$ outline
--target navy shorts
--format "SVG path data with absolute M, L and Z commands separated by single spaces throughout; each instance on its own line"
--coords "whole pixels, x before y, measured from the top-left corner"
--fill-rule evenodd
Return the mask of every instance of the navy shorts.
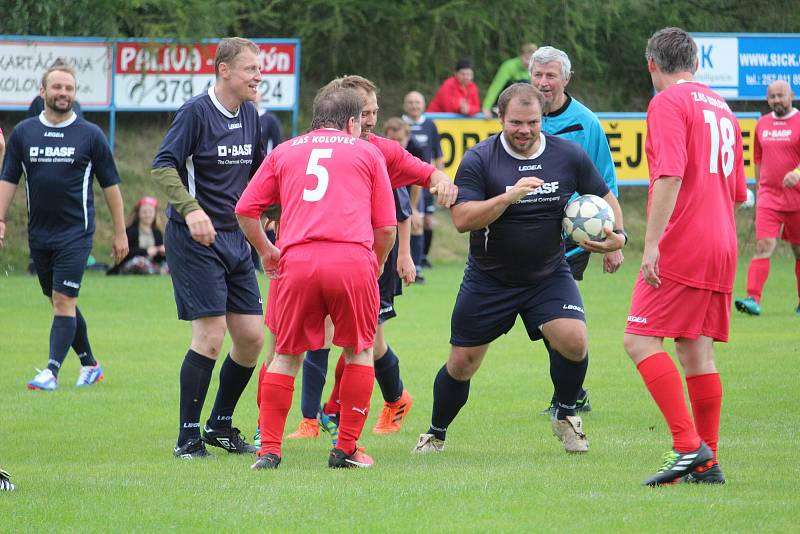
M 78 297 L 82 279 L 91 249 L 91 245 L 82 244 L 76 246 L 53 249 L 45 249 L 31 248 L 30 252 L 43 294 L 51 298 L 53 291 L 72 297 Z
M 263 315 L 263 308 L 249 245 L 241 231 L 218 231 L 214 243 L 209 247 L 203 246 L 192 239 L 188 227 L 184 224 L 170 220 L 167 225 L 164 240 L 168 264 L 170 269 L 179 319 L 188 321 L 205 317 L 221 316 L 228 312 L 250 315 Z
M 390 252 L 385 263 L 383 272 L 378 279 L 380 302 L 378 320 L 378 324 L 381 324 L 388 320 L 397 316 L 394 306 L 394 297 L 402 293 L 402 286 L 400 282 L 396 267 L 397 265 L 398 249 L 395 245 Z
M 567 261 L 573 277 L 576 281 L 582 281 L 584 273 L 586 269 L 591 256 L 591 254 L 587 251 L 583 251 L 567 258 Z M 569 252 L 574 249 L 580 249 L 580 247 L 573 244 L 567 243 L 565 252 Z
M 570 318 L 585 321 L 585 317 L 581 295 L 567 265 L 563 263 L 555 272 L 545 279 L 533 285 L 517 287 L 507 285 L 476 269 L 467 266 L 454 307 L 451 320 L 451 344 L 460 347 L 469 347 L 487 344 L 510 331 L 518 315 L 521 316 L 529 337 L 533 341 L 542 339 L 541 325 L 558 318 Z
M 429 215 L 435 213 L 436 209 L 436 202 L 434 197 L 427 188 L 422 188 L 421 194 L 419 196 L 417 210 L 424 215 Z

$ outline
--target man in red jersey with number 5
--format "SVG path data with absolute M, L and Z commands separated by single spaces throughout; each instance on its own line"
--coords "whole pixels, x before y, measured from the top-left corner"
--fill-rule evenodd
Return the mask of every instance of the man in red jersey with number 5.
M 335 327 L 333 343 L 344 348 L 345 363 L 340 390 L 342 408 L 338 442 L 329 455 L 329 467 L 370 467 L 373 462 L 356 444 L 365 423 L 374 381 L 372 349 L 377 322 L 379 302 L 377 277 L 394 242 L 397 224 L 391 187 L 384 158 L 377 148 L 359 138 L 362 100 L 353 90 L 335 89 L 319 93 L 313 105 L 312 131 L 280 145 L 265 160 L 239 200 L 236 211 L 242 230 L 261 256 L 266 274 L 281 280 L 272 303 L 283 311 L 276 315 L 276 353 L 261 382 L 259 427 L 261 431 L 261 450 L 253 469 L 277 468 L 281 460 L 281 443 L 287 415 L 291 404 L 295 377 L 302 363 L 303 352 L 322 346 L 325 332 L 324 320 L 329 314 Z M 279 204 L 281 208 L 280 250 L 266 240 L 258 219 L 268 207 Z
M 673 437 L 673 444 L 658 472 L 643 483 L 649 487 L 680 482 L 725 483 L 716 456 L 722 393 L 721 380 L 714 364 L 714 341 L 728 341 L 731 300 L 737 257 L 737 238 L 734 217 L 734 206 L 746 198 L 740 126 L 724 99 L 692 78 L 698 64 L 697 45 L 687 32 L 673 26 L 655 32 L 646 47 L 647 66 L 657 93 L 648 106 L 646 150 L 650 175 L 647 223 L 641 272 L 634 289 L 625 332 L 625 350 L 633 360 L 650 393 L 665 418 Z M 680 373 L 663 346 L 663 338 L 674 338 L 677 355 L 685 373 L 693 417 L 688 413 Z

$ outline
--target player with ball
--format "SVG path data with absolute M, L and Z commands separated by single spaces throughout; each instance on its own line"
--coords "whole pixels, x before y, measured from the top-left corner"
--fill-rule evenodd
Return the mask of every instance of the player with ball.
M 520 315 L 532 342 L 541 339 L 550 355 L 550 371 L 558 401 L 551 428 L 568 453 L 583 453 L 589 448 L 580 417 L 575 412 L 577 398 L 587 371 L 587 332 L 582 299 L 566 261 L 561 224 L 567 202 L 575 192 L 595 195 L 604 199 L 614 215 L 614 231 L 607 227 L 603 241 L 584 241 L 580 246 L 591 252 L 606 253 L 621 249 L 627 240 L 623 230 L 623 218 L 619 204 L 583 149 L 577 143 L 541 133 L 543 98 L 541 92 L 529 84 L 518 83 L 504 90 L 498 101 L 502 132 L 476 145 L 465 154 L 454 179 L 460 191 L 452 212 L 453 222 L 460 232 L 470 231 L 470 249 L 468 261 L 451 319 L 450 356 L 435 378 L 432 418 L 428 431 L 420 436 L 414 452 L 423 453 L 443 450 L 447 428 L 467 401 L 471 379 L 478 369 L 492 341 L 509 331 Z M 583 227 L 592 226 L 576 219 Z

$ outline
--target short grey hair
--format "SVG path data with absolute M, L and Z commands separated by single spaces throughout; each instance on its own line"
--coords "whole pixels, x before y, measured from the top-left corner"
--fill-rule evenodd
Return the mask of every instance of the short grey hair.
M 646 60 L 653 59 L 661 71 L 668 74 L 683 72 L 695 73 L 696 69 L 698 50 L 696 42 L 686 31 L 676 27 L 667 27 L 655 32 L 648 41 L 645 53 Z
M 311 125 L 311 130 L 328 127 L 344 130 L 351 118 L 359 122 L 363 105 L 361 97 L 353 89 L 341 88 L 329 88 L 318 93 L 313 102 L 313 115 Z
M 517 99 L 522 106 L 531 106 L 535 100 L 539 105 L 540 113 L 544 108 L 545 103 L 543 95 L 540 90 L 529 83 L 518 82 L 513 84 L 507 88 L 499 95 L 498 102 L 498 113 L 501 118 L 505 117 L 508 106 L 512 100 Z
M 532 56 L 529 65 L 529 73 L 533 73 L 535 63 L 544 64 L 557 61 L 561 64 L 562 72 L 562 77 L 566 80 L 570 79 L 571 72 L 571 63 L 568 55 L 563 51 L 550 46 L 544 46 L 537 49 Z

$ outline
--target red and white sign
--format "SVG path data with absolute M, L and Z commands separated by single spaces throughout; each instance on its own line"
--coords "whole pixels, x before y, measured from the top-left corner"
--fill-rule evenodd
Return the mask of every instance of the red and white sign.
M 109 107 L 111 100 L 111 44 L 103 42 L 33 41 L 0 41 L 0 106 L 28 106 L 34 97 L 38 95 L 42 75 L 58 58 L 75 68 L 77 81 L 77 100 L 84 109 Z
M 214 61 L 217 47 L 216 43 L 186 44 L 139 42 L 120 42 L 116 44 L 115 85 L 115 101 L 117 109 L 124 110 L 150 109 L 155 110 L 175 110 L 191 97 L 206 91 L 215 82 Z M 296 61 L 296 47 L 294 43 L 259 43 L 259 57 L 263 79 L 259 89 L 262 94 L 262 105 L 270 109 L 291 109 L 295 104 L 297 82 Z

